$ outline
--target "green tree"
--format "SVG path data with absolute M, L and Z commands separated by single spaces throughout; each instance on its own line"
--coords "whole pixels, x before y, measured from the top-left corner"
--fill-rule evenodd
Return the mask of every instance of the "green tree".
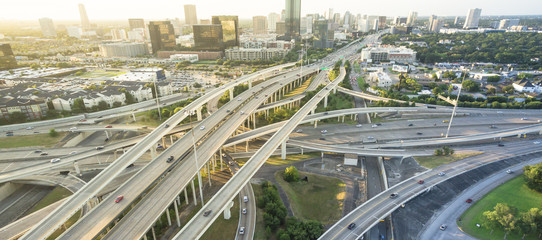
M 299 181 L 300 178 L 298 170 L 293 166 L 291 166 L 286 168 L 283 174 L 283 179 L 288 182 L 295 182 Z
M 513 86 L 511 85 L 509 85 L 502 88 L 502 89 L 504 93 L 509 94 L 514 94 L 515 90 Z
M 72 112 L 78 113 L 85 112 L 86 110 L 86 108 L 84 102 L 82 98 L 76 98 L 73 103 L 72 110 Z
M 490 76 L 487 78 L 487 82 L 490 82 L 495 83 L 500 81 L 501 79 L 501 77 L 499 76 Z
M 109 105 L 106 103 L 108 102 L 106 102 L 102 100 L 103 101 L 98 102 L 98 110 L 105 110 L 109 108 Z
M 463 80 L 462 86 L 466 91 L 470 92 L 474 92 L 479 91 L 480 87 L 480 85 L 476 82 L 472 80 L 465 80 L 464 82 Z
M 19 112 L 14 112 L 9 114 L 9 121 L 12 123 L 23 123 L 27 121 L 27 115 L 25 113 Z
M 527 182 L 527 186 L 530 188 L 539 192 L 542 192 L 542 163 L 538 163 L 540 164 L 533 165 L 529 165 L 524 167 L 524 172 L 523 174 Z
M 434 154 L 435 156 L 439 156 L 443 155 L 443 153 L 442 149 L 438 148 L 439 149 L 435 149 Z
M 50 129 L 49 132 L 49 136 L 52 137 L 57 137 L 59 135 L 58 132 L 57 133 L 55 129 Z

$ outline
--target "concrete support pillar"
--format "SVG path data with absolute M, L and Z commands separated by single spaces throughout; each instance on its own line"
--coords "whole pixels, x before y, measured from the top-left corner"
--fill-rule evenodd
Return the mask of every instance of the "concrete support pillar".
M 252 88 L 252 79 L 249 79 L 248 84 L 249 89 Z
M 189 202 L 189 201 L 187 193 L 187 189 L 185 186 L 184 191 L 185 201 L 188 206 Z
M 176 220 L 178 228 L 179 227 L 181 226 L 179 215 L 178 206 L 176 201 L 174 204 L 174 205 Z
M 110 136 L 107 130 L 104 131 L 106 135 L 106 138 L 109 138 Z M 85 136 L 86 134 L 84 131 L 82 134 L 85 139 L 87 137 Z
M 153 159 L 157 157 L 157 153 L 156 146 L 153 145 L 150 149 L 151 153 L 151 158 Z
M 224 210 L 224 219 L 229 220 L 231 217 L 231 208 L 233 207 L 234 203 L 232 200 L 229 204 L 227 204 Z
M 345 116 L 343 114 L 342 118 L 342 122 L 343 124 L 345 120 Z
M 182 204 L 181 203 L 180 200 L 180 196 L 178 195 L 175 200 L 178 205 Z
M 154 228 L 154 226 L 151 227 L 153 238 L 153 240 L 156 240 L 156 236 Z
M 246 152 L 250 151 L 249 150 L 249 142 L 247 139 L 246 144 Z
M 314 128 L 317 128 L 318 120 L 315 120 L 314 123 Z
M 305 154 L 304 153 L 304 149 L 302 148 L 300 148 L 301 151 L 301 155 Z
M 143 237 L 144 240 L 148 240 L 146 235 L 146 233 Z
M 192 180 L 191 183 L 192 190 L 194 201 L 194 205 L 197 206 L 196 190 L 195 189 L 194 180 Z
M 164 148 L 168 147 L 166 146 L 165 137 L 160 138 L 162 139 L 162 144 Z
M 173 139 L 173 135 L 170 135 L 170 145 L 173 145 L 174 141 Z
M 223 170 L 223 156 L 222 149 L 220 149 L 219 153 L 220 161 L 220 165 L 221 163 L 220 168 L 222 172 Z
M 230 87 L 229 92 L 230 101 L 234 99 L 233 90 L 233 88 L 231 88 Z
M 282 142 L 281 147 L 281 159 L 286 159 L 286 143 L 287 139 L 286 141 L 287 138 Z
M 167 208 L 166 209 L 166 213 L 168 224 L 168 226 L 171 226 L 171 219 L 169 211 L 169 207 Z M 174 201 L 175 203 L 175 200 Z
M 77 175 L 81 175 L 81 173 L 80 169 L 78 165 L 78 162 L 76 161 L 75 160 L 73 164 L 75 169 L 75 170 L 77 174 Z
M 255 113 L 253 116 L 253 129 L 256 129 L 257 127 L 257 120 L 256 122 L 257 117 Z
M 206 168 L 208 176 L 209 186 L 211 186 L 211 180 L 210 165 L 208 161 L 206 167 Z
M 337 90 L 337 89 L 336 85 L 333 89 L 333 94 L 336 94 Z
M 199 107 L 197 110 L 197 119 L 198 121 L 202 121 L 202 111 L 201 113 L 202 107 Z
M 136 118 L 134 113 L 132 112 L 131 114 L 133 118 L 133 121 L 136 122 Z
M 216 172 L 216 154 L 213 154 L 212 163 L 213 168 L 213 172 Z
M 324 98 L 324 108 L 327 108 L 328 100 L 328 96 L 327 94 Z

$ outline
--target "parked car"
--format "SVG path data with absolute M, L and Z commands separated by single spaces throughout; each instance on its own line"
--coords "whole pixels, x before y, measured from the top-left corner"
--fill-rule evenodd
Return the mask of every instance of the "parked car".
M 123 200 L 124 196 L 122 195 L 118 196 L 115 200 L 115 203 L 118 203 Z

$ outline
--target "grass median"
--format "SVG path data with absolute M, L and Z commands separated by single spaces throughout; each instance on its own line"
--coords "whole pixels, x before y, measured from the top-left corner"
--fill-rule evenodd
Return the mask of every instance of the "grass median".
M 308 177 L 308 182 L 302 181 L 290 183 L 282 179 L 282 171 L 275 172 L 275 178 L 287 195 L 290 205 L 295 217 L 304 220 L 315 220 L 319 221 L 323 224 L 328 224 L 333 223 L 340 219 L 342 215 L 343 202 L 346 194 L 344 182 L 336 178 L 301 172 L 300 175 Z M 314 211 L 316 207 L 319 211 Z
M 475 156 L 484 153 L 482 152 L 467 152 L 463 153 L 456 153 L 451 155 L 445 156 L 425 156 L 415 157 L 416 161 L 421 165 L 425 167 L 430 169 L 443 165 L 458 161 L 466 158 Z
M 49 134 L 39 134 L 15 136 L 6 137 L 0 138 L 0 148 L 6 148 L 29 147 L 34 146 L 47 147 L 51 147 L 59 142 L 68 134 L 66 133 L 60 133 L 55 137 L 50 137 Z

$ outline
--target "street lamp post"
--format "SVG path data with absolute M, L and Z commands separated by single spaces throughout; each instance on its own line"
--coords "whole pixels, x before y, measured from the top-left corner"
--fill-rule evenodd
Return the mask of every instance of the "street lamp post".
M 451 117 L 448 126 L 447 131 L 445 137 L 445 138 L 449 138 L 448 137 L 452 122 L 453 122 L 453 118 L 456 112 L 456 109 L 458 104 L 461 91 L 462 87 L 462 84 L 459 88 L 458 95 L 457 93 L 457 98 L 455 102 Z M 466 73 L 463 77 L 462 83 L 465 79 Z
M 190 124 L 192 138 L 194 154 L 195 164 L 195 166 L 197 170 L 198 181 L 200 197 L 202 207 L 204 206 L 204 202 L 203 198 L 201 174 L 198 163 L 197 156 L 197 151 L 195 141 L 194 131 L 192 123 L 191 117 L 193 114 L 194 113 L 190 110 L 188 111 Z

